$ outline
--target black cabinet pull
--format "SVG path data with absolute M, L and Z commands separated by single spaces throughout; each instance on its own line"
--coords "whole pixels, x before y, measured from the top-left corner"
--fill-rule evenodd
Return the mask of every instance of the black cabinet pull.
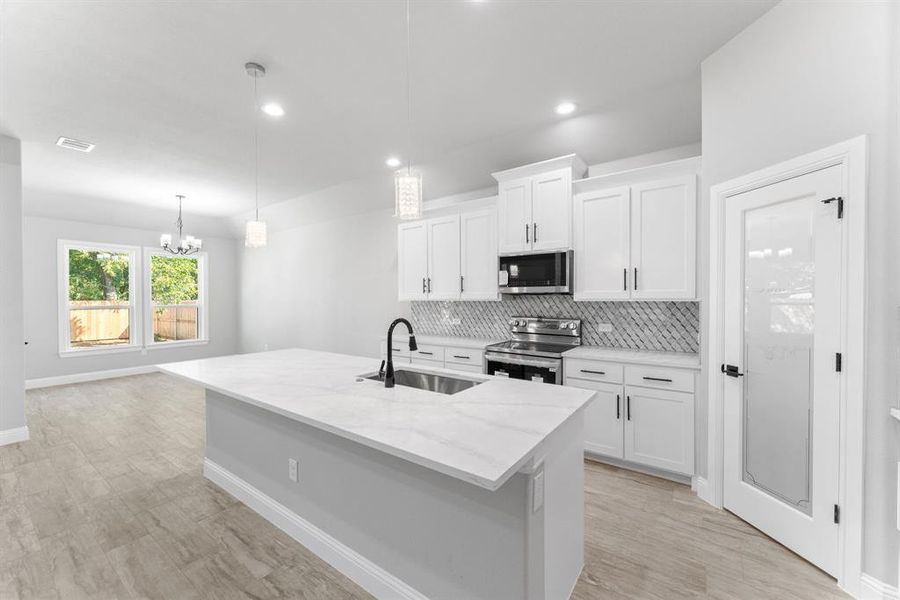
M 620 401 L 621 399 L 619 394 L 617 394 L 616 397 L 616 416 L 617 420 L 620 420 L 621 416 L 621 412 Z
M 433 353 L 432 352 L 422 351 L 418 351 L 419 354 L 428 355 L 433 355 Z
M 403 350 L 396 348 L 392 348 L 392 351 L 395 352 L 400 352 Z
M 644 380 L 653 381 L 665 382 L 672 383 L 673 380 L 668 378 L 662 378 L 656 377 L 644 376 L 643 378 Z
M 533 222 L 533 239 L 534 243 L 537 243 L 538 239 L 537 240 L 538 229 L 537 224 Z
M 580 372 L 584 373 L 601 375 L 605 375 L 605 372 L 601 371 L 589 370 L 585 369 L 581 369 Z
M 630 407 L 631 409 L 630 400 L 630 395 L 626 397 L 626 412 L 627 420 L 631 421 L 631 412 Z
M 526 243 L 528 243 L 530 242 L 529 235 L 529 224 L 526 223 L 525 225 Z
M 464 292 L 464 276 L 461 275 L 460 278 L 460 291 L 461 293 Z
M 461 359 L 465 359 L 467 360 L 471 358 L 470 356 L 457 355 L 453 355 L 454 358 Z
M 636 266 L 634 269 L 634 277 L 633 288 L 636 292 L 638 289 L 638 269 Z
M 425 294 L 426 292 L 426 279 L 424 276 L 422 279 L 422 293 Z
M 627 291 L 627 268 L 623 268 L 623 291 Z

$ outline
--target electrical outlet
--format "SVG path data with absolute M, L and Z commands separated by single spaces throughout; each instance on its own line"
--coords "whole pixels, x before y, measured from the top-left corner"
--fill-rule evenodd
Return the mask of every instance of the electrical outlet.
M 298 482 L 298 460 L 291 458 L 289 460 L 289 479 L 293 482 Z
M 611 333 L 613 330 L 613 325 L 609 323 L 600 323 L 597 327 L 597 332 L 602 334 L 603 333 Z

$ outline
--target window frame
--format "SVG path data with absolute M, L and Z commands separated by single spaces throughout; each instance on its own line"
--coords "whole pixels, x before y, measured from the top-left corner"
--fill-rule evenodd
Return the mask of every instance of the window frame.
M 115 244 L 69 240 L 58 240 L 58 334 L 59 356 L 64 357 L 110 354 L 143 350 L 142 337 L 142 319 L 138 316 L 142 305 L 141 291 L 138 281 L 140 247 L 121 244 Z M 129 255 L 129 301 L 118 306 L 129 309 L 129 327 L 130 339 L 128 344 L 100 347 L 73 347 L 71 341 L 70 313 L 72 309 L 69 299 L 69 250 L 80 250 L 122 253 Z
M 209 343 L 208 268 L 208 253 L 200 252 L 187 256 L 177 256 L 158 248 L 145 247 L 143 254 L 143 284 L 146 291 L 143 314 L 144 328 L 144 348 L 148 350 L 155 350 L 188 346 L 203 345 Z M 197 339 L 158 342 L 154 340 L 153 331 L 153 312 L 155 308 L 152 293 L 152 266 L 151 262 L 153 256 L 161 256 L 165 258 L 183 258 L 197 260 L 198 284 L 198 299 L 196 305 L 198 309 L 198 335 Z M 159 305 L 174 307 L 179 305 Z

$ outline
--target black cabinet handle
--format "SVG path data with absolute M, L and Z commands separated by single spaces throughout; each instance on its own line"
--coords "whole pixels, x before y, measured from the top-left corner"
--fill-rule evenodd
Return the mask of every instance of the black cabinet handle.
M 584 373 L 601 375 L 605 375 L 605 372 L 601 371 L 589 370 L 585 369 L 581 369 L 580 372 Z
M 533 223 L 533 239 L 534 243 L 537 243 L 538 239 L 537 238 L 538 232 L 538 228 L 536 223 Z
M 662 378 L 656 377 L 644 376 L 643 378 L 644 380 L 653 381 L 672 383 L 673 380 L 668 378 Z
M 462 359 L 466 359 L 467 360 L 471 358 L 470 356 L 457 355 L 453 355 L 454 358 Z
M 634 277 L 633 288 L 636 292 L 638 289 L 638 269 L 636 266 L 634 269 Z
M 620 401 L 621 399 L 619 394 L 617 394 L 616 397 L 616 416 L 617 420 L 620 420 L 621 416 L 621 412 Z
M 431 281 L 430 277 L 428 278 L 427 279 L 427 287 L 428 293 L 431 293 Z
M 529 235 L 529 224 L 526 223 L 525 225 L 526 243 L 528 243 L 530 242 Z
M 627 291 L 627 268 L 623 268 L 623 291 Z
M 400 352 L 403 350 L 396 348 L 392 348 L 392 351 L 395 352 Z
M 426 279 L 424 276 L 422 279 L 422 292 L 423 294 L 426 293 Z
M 464 276 L 461 275 L 460 278 L 460 291 L 461 293 L 464 292 Z
M 626 397 L 626 412 L 627 420 L 631 421 L 630 400 L 630 395 Z
M 433 353 L 432 352 L 422 351 L 418 351 L 419 354 L 428 355 L 433 355 Z

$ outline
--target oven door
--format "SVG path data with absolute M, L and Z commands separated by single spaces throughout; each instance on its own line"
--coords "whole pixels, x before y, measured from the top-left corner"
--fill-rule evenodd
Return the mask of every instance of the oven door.
M 502 294 L 538 294 L 561 293 L 567 294 L 572 292 L 572 268 L 573 252 L 569 251 L 548 253 L 505 256 L 499 256 L 499 287 Z
M 546 358 L 491 352 L 486 352 L 484 356 L 486 374 L 551 384 L 562 384 L 562 360 L 558 359 Z

